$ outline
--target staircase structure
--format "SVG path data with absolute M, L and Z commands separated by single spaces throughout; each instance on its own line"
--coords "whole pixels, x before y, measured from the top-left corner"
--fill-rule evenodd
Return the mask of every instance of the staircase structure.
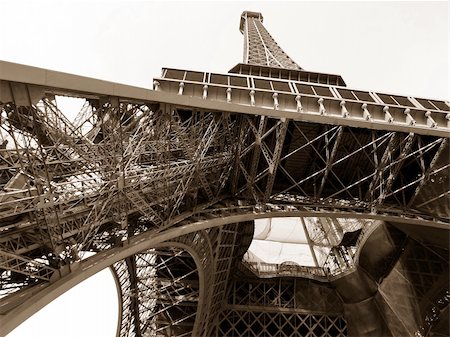
M 150 90 L 5 62 L 0 62 L 0 106 L 1 110 L 0 169 L 0 335 L 4 336 L 56 297 L 107 266 L 113 270 L 120 299 L 120 317 L 116 336 L 447 336 L 449 323 L 448 255 L 450 188 L 449 174 L 450 102 L 347 88 L 342 76 L 306 71 L 287 56 L 264 27 L 261 13 L 243 12 L 239 27 L 244 36 L 244 60 L 225 74 L 165 68 Z M 304 266 L 292 263 L 272 264 L 248 259 L 246 252 L 253 239 L 254 220 L 295 217 L 302 221 L 316 266 Z M 85 104 L 73 123 L 67 119 L 55 100 L 58 95 L 84 98 Z M 86 252 L 96 253 L 86 258 Z

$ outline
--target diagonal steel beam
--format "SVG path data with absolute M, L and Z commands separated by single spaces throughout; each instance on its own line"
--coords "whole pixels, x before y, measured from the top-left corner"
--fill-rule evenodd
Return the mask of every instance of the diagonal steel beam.
M 375 169 L 371 183 L 369 184 L 369 188 L 365 199 L 371 201 L 375 200 L 375 191 L 382 174 L 384 170 L 388 164 L 399 141 L 397 133 L 391 132 L 389 142 L 379 163 L 376 155 L 376 151 L 378 147 L 374 141 L 374 146 L 376 146 L 374 154 L 376 166 Z
M 142 337 L 141 330 L 141 321 L 139 315 L 140 311 L 139 306 L 139 299 L 138 292 L 139 294 L 138 285 L 138 281 L 136 261 L 136 257 L 133 255 L 125 259 L 129 275 L 130 289 L 133 295 L 129 297 L 132 303 L 130 307 L 131 309 L 131 313 L 134 318 L 134 332 L 136 337 Z
M 333 163 L 335 159 L 340 143 L 343 133 L 343 128 L 342 126 L 338 128 L 336 139 L 334 143 L 333 148 L 330 155 L 328 156 L 326 165 L 326 169 L 322 178 L 318 193 L 317 194 L 317 198 L 320 198 L 322 192 L 326 182 L 328 175 L 332 169 Z
M 412 145 L 415 139 L 415 134 L 411 133 L 404 139 L 405 143 L 402 149 L 397 159 L 396 158 L 396 163 L 393 168 L 390 169 L 390 173 L 383 188 L 382 184 L 381 182 L 380 187 L 381 191 L 379 196 L 375 202 L 378 206 L 382 204 L 388 192 L 390 192 L 394 182 L 398 175 L 405 161 L 406 157 L 411 150 L 412 149 Z
M 374 140 L 360 148 L 332 163 L 331 166 L 334 166 L 346 160 L 352 156 L 360 152 L 360 151 L 364 151 L 366 148 L 372 146 L 374 142 L 375 143 L 379 141 L 383 143 L 388 135 L 389 134 L 385 134 Z M 320 174 L 326 170 L 326 168 L 323 168 L 318 170 L 311 174 L 307 177 L 295 183 L 295 186 L 299 187 L 298 186 L 303 183 Z M 345 186 L 341 181 L 340 183 L 343 188 L 337 193 L 333 194 L 333 196 L 338 194 L 349 189 L 351 187 L 349 186 Z M 288 188 L 284 190 L 279 194 L 287 192 L 294 187 L 288 187 Z M 367 181 L 367 177 L 363 179 Z M 337 179 L 339 179 L 338 176 Z
M 407 207 L 411 207 L 417 197 L 424 186 L 429 180 L 430 177 L 433 172 L 438 160 L 443 153 L 448 144 L 448 139 L 444 138 L 443 138 L 439 147 L 424 174 L 421 176 L 419 184 L 416 188 L 407 205 Z
M 260 155 L 261 155 L 261 147 L 262 137 L 267 125 L 268 118 L 264 116 L 260 116 L 258 128 L 255 134 L 255 144 L 252 156 L 249 173 L 249 177 L 248 184 L 250 185 L 254 185 L 258 167 Z M 253 195 L 257 198 L 256 201 L 260 198 L 256 195 Z
M 271 159 L 271 163 L 269 163 L 269 174 L 267 180 L 263 200 L 264 203 L 268 201 L 272 192 L 273 187 L 275 180 L 276 174 L 280 165 L 280 160 L 289 123 L 290 120 L 282 119 L 276 131 L 276 142 L 273 155 Z

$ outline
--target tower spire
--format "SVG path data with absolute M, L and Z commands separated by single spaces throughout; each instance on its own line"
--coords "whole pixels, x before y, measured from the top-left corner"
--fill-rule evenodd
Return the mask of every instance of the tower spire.
M 297 70 L 303 69 L 287 55 L 276 42 L 262 24 L 263 20 L 262 14 L 258 12 L 244 11 L 241 16 L 240 25 L 240 30 L 244 35 L 244 63 L 258 65 Z

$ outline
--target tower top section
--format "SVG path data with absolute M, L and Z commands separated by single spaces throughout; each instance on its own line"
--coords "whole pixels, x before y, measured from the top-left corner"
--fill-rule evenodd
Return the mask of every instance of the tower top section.
M 258 12 L 244 11 L 241 15 L 239 30 L 244 34 L 244 53 L 243 62 L 247 64 L 297 70 L 303 69 L 297 65 L 281 48 L 272 37 L 262 24 L 263 20 L 262 14 Z
M 244 11 L 241 15 L 239 29 L 244 36 L 244 48 L 243 63 L 238 64 L 228 71 L 230 73 L 254 76 L 296 80 L 306 82 L 322 83 L 321 84 L 345 86 L 345 82 L 340 75 L 313 72 L 304 70 L 285 53 L 268 32 L 263 25 L 263 16 L 260 12 Z
M 239 28 L 241 33 L 244 33 L 244 25 L 247 18 L 255 18 L 261 21 L 261 23 L 263 22 L 263 18 L 262 14 L 258 12 L 244 11 L 241 15 L 240 24 Z

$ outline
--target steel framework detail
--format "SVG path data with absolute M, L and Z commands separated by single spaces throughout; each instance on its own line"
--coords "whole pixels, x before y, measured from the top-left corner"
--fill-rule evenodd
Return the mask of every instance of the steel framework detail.
M 57 296 L 105 267 L 113 269 L 120 299 L 120 317 L 116 336 L 349 336 L 381 334 L 396 336 L 437 336 L 448 333 L 448 243 L 450 192 L 450 103 L 445 101 L 349 89 L 339 75 L 306 72 L 286 55 L 263 26 L 261 13 L 243 12 L 240 29 L 244 36 L 244 63 L 223 74 L 165 68 L 150 90 L 0 61 L 0 336 L 5 335 Z M 252 241 L 255 218 L 301 217 L 311 245 L 324 251 L 322 264 L 311 267 L 288 264 L 253 263 L 242 259 Z M 69 119 L 58 102 L 60 95 L 81 99 L 84 104 L 75 118 Z M 366 314 L 356 321 L 359 312 Z

